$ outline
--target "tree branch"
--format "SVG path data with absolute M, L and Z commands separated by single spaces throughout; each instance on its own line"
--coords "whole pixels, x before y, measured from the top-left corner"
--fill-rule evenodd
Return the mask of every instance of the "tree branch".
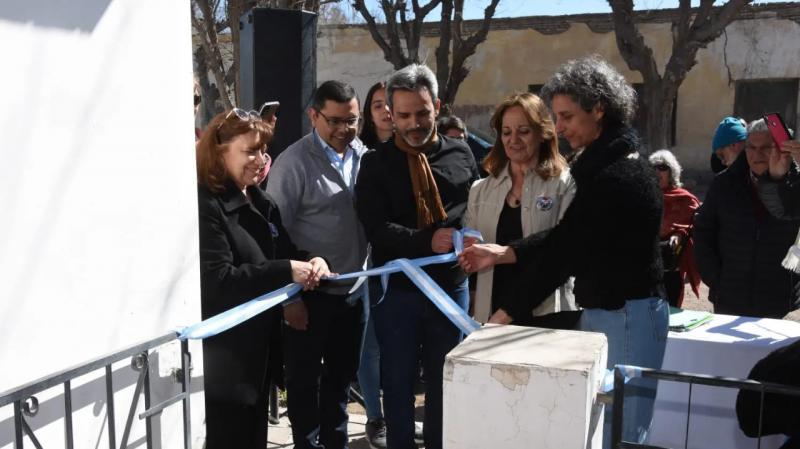
M 360 13 L 366 22 L 369 31 L 373 39 L 378 45 L 384 53 L 384 58 L 391 63 L 393 63 L 393 53 L 390 46 L 379 32 L 377 23 L 376 23 L 375 19 L 366 7 L 364 0 L 355 0 L 352 5 L 355 10 Z
M 633 14 L 633 0 L 608 0 L 609 5 L 611 6 L 617 44 L 619 50 L 630 69 L 640 71 L 646 83 L 651 82 L 660 82 L 660 77 L 652 51 L 646 44 L 643 37 L 634 23 Z
M 441 89 L 445 89 L 448 84 L 450 73 L 450 49 L 452 41 L 452 20 L 453 0 L 444 0 L 442 3 L 440 27 L 440 36 L 439 45 L 436 50 L 436 70 L 437 82 Z

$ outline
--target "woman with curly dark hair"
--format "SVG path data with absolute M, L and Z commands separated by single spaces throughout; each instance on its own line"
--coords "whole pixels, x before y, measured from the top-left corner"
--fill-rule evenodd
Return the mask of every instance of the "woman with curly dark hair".
M 550 103 L 556 118 L 556 130 L 580 153 L 570 170 L 577 187 L 574 199 L 561 221 L 551 230 L 532 235 L 504 246 L 493 244 L 476 244 L 465 250 L 460 257 L 462 267 L 471 272 L 483 270 L 496 264 L 517 263 L 522 270 L 514 290 L 524 293 L 491 316 L 489 323 L 511 323 L 541 303 L 571 276 L 575 277 L 574 293 L 577 304 L 583 308 L 578 327 L 582 330 L 604 333 L 608 340 L 608 369 L 620 364 L 660 368 L 665 350 L 668 327 L 668 306 L 663 297 L 661 258 L 659 252 L 659 234 L 662 212 L 662 195 L 648 162 L 639 156 L 640 140 L 630 125 L 636 102 L 635 91 L 620 73 L 598 56 L 567 61 L 542 88 L 542 97 Z M 634 393 L 626 395 L 624 407 L 623 440 L 640 443 L 646 440 L 652 416 L 655 393 L 655 383 L 633 378 Z M 611 407 L 606 407 L 604 446 L 610 447 Z

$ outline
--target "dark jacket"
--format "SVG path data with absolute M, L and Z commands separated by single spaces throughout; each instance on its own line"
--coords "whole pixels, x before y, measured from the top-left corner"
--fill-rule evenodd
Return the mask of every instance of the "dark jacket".
M 800 340 L 791 344 L 778 349 L 772 352 L 756 364 L 748 375 L 749 379 L 765 382 L 781 384 L 800 388 Z M 800 396 L 794 396 L 772 393 L 764 394 L 764 410 L 761 435 L 782 434 L 800 436 Z M 759 414 L 761 403 L 761 395 L 759 391 L 741 390 L 738 395 L 736 403 L 736 411 L 740 427 L 745 434 L 752 438 L 759 436 Z
M 797 276 L 782 267 L 781 262 L 790 246 L 794 243 L 800 222 L 775 219 L 768 213 L 759 199 L 752 178 L 744 151 L 729 168 L 715 177 L 695 218 L 694 236 L 695 240 L 695 255 L 702 279 L 710 288 L 710 300 L 715 303 L 753 308 L 762 316 L 781 317 L 793 309 L 797 297 L 796 290 Z
M 282 225 L 277 208 L 259 188 L 250 186 L 251 203 L 232 185 L 219 194 L 199 184 L 198 194 L 201 274 L 201 294 L 202 316 L 205 319 L 292 282 L 290 259 L 305 260 L 308 254 L 296 249 Z M 253 405 L 268 387 L 268 369 L 274 376 L 279 373 L 280 360 L 270 360 L 270 348 L 278 348 L 276 339 L 282 310 L 278 307 L 261 314 L 223 333 L 204 340 L 204 371 L 206 396 L 213 400 Z
M 638 154 L 640 142 L 634 130 L 623 127 L 612 127 L 604 130 L 599 138 L 586 147 L 571 167 L 571 173 L 577 185 L 576 195 L 560 223 L 550 230 L 511 243 L 523 271 L 517 287 L 518 299 L 507 312 L 513 317 L 526 313 L 542 301 L 571 276 L 575 277 L 574 291 L 576 303 L 585 308 L 617 309 L 623 307 L 626 301 L 663 295 L 661 258 L 658 245 L 662 211 L 662 194 L 658 187 L 655 174 L 647 161 Z
M 771 178 L 768 172 L 759 177 L 757 185 L 761 201 L 770 214 L 777 218 L 784 220 L 800 220 L 800 168 L 796 163 L 792 163 L 789 173 L 782 180 L 775 180 Z
M 435 255 L 430 245 L 435 229 L 447 227 L 461 228 L 467 207 L 468 195 L 472 182 L 479 178 L 473 154 L 464 142 L 439 135 L 439 143 L 426 153 L 447 216 L 446 220 L 427 229 L 417 229 L 417 212 L 406 153 L 396 148 L 393 140 L 380 144 L 377 150 L 368 151 L 363 157 L 355 190 L 357 211 L 372 249 L 373 264 L 378 266 L 397 258 L 415 258 Z M 443 289 L 452 288 L 465 280 L 466 276 L 457 264 L 444 265 L 438 264 L 423 268 Z M 391 286 L 416 289 L 404 274 L 393 274 Z

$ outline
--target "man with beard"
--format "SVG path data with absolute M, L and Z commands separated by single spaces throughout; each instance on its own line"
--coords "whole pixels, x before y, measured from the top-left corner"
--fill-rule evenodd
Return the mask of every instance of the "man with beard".
M 472 152 L 463 141 L 436 134 L 435 127 L 440 105 L 435 74 L 426 66 L 413 64 L 394 73 L 386 83 L 387 99 L 395 128 L 395 137 L 364 156 L 356 187 L 357 211 L 371 246 L 375 266 L 399 258 L 415 258 L 447 253 L 453 250 L 452 237 L 454 229 L 460 228 L 466 208 L 470 186 L 479 176 Z M 392 274 L 383 299 L 374 307 L 376 332 L 381 353 L 384 408 L 387 424 L 387 445 L 389 449 L 414 449 L 414 386 L 417 375 L 417 362 L 422 354 L 426 391 L 424 431 L 426 449 L 442 448 L 442 373 L 445 355 L 462 339 L 461 333 L 404 274 Z M 431 265 L 424 269 L 464 310 L 468 304 L 467 277 L 458 265 Z

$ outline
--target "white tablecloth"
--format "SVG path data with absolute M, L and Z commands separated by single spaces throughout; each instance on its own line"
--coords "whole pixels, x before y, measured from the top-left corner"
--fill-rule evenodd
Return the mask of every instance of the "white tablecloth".
M 689 332 L 670 332 L 662 369 L 691 373 L 740 378 L 746 378 L 753 365 L 772 351 L 800 338 L 800 323 L 791 321 L 720 315 L 715 315 L 712 321 Z M 738 390 L 726 388 L 694 385 L 692 389 L 691 413 L 688 432 L 688 449 L 745 449 L 756 448 L 757 440 L 746 437 L 738 427 L 735 411 L 735 401 Z M 660 381 L 657 395 L 650 441 L 653 445 L 674 448 L 683 448 L 685 443 L 687 420 L 688 384 Z M 786 439 L 782 436 L 762 437 L 762 449 L 778 448 Z

